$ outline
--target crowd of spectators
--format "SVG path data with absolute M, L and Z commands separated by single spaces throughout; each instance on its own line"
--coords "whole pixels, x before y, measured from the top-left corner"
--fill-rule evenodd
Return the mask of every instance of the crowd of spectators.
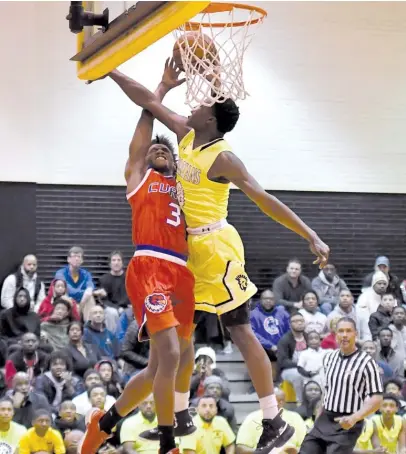
M 125 274 L 122 254 L 116 250 L 110 256 L 110 271 L 102 277 L 96 285 L 90 272 L 82 267 L 85 252 L 79 247 L 72 247 L 68 254 L 66 266 L 56 271 L 53 279 L 47 287 L 41 279 L 36 257 L 27 254 L 18 270 L 4 279 L 1 294 L 0 330 L 0 444 L 5 453 L 31 454 L 46 452 L 75 454 L 85 429 L 84 417 L 92 406 L 108 410 L 120 395 L 127 381 L 148 365 L 149 344 L 138 340 L 138 328 L 125 289 Z M 263 291 L 258 301 L 252 301 L 250 314 L 252 329 L 273 365 L 277 399 L 283 411 L 282 417 L 297 430 L 286 446 L 277 452 L 287 454 L 298 453 L 303 439 L 321 409 L 324 384 L 324 357 L 336 348 L 335 329 L 337 321 L 344 316 L 352 317 L 357 325 L 359 346 L 377 360 L 385 387 L 385 397 L 379 414 L 368 420 L 355 453 L 392 452 L 406 447 L 406 396 L 405 375 L 406 353 L 406 314 L 404 306 L 405 287 L 391 272 L 387 257 L 378 257 L 373 272 L 365 277 L 362 292 L 356 301 L 344 280 L 340 278 L 334 265 L 329 263 L 315 278 L 310 279 L 302 274 L 300 261 L 291 259 L 285 273 L 274 280 L 272 288 Z M 215 349 L 208 345 L 197 348 L 190 392 L 190 403 L 197 428 L 196 434 L 177 440 L 182 454 L 252 454 L 259 438 L 262 416 L 260 410 L 247 415 L 239 428 L 234 407 L 230 400 L 230 377 L 217 365 Z M 115 428 L 114 435 L 99 452 L 108 454 L 119 451 L 125 454 L 156 453 L 159 444 L 137 437 L 142 432 L 157 425 L 154 399 L 150 396 Z M 224 337 L 225 353 L 233 352 L 229 337 Z M 207 318 L 203 329 L 210 330 L 210 323 L 219 323 Z

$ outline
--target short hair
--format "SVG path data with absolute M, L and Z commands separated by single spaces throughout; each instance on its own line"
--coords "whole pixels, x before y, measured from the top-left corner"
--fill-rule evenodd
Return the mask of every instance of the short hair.
M 350 289 L 346 288 L 344 288 L 340 290 L 339 294 L 341 294 L 343 292 L 348 292 L 352 297 L 353 295 Z
M 212 105 L 212 111 L 216 120 L 217 126 L 217 130 L 222 134 L 224 134 L 232 131 L 236 125 L 238 121 L 240 114 L 239 109 L 235 102 L 230 98 L 220 98 L 217 102 Z
M 109 255 L 109 262 L 111 262 L 111 259 L 115 256 L 117 255 L 120 256 L 121 260 L 125 260 L 124 259 L 122 252 L 118 250 L 116 250 L 112 251 Z
M 308 338 L 309 340 L 310 335 L 315 334 L 321 339 L 321 337 L 320 333 L 315 330 L 311 330 L 313 331 L 310 331 L 306 333 L 305 334 L 304 336 L 307 342 Z
M 293 318 L 295 318 L 293 317 L 299 316 L 304 319 L 304 317 L 300 312 L 296 311 L 297 312 L 292 312 L 289 318 L 290 322 L 292 319 Z
M 301 299 L 303 302 L 307 294 L 313 294 L 316 298 L 318 304 L 320 304 L 320 300 L 318 294 L 313 290 L 309 290 L 305 291 L 302 295 Z
M 42 408 L 41 408 L 34 411 L 32 421 L 34 421 L 41 417 L 42 416 L 46 416 L 52 421 L 51 413 L 46 409 Z
M 198 400 L 197 404 L 199 404 L 202 399 L 213 399 L 215 402 L 217 406 L 217 402 L 214 396 L 207 393 L 204 393 Z
M 69 323 L 67 330 L 68 334 L 70 330 L 73 326 L 78 326 L 81 330 L 83 334 L 83 325 L 80 321 L 76 320 L 73 320 L 73 321 Z
M 83 379 L 85 380 L 87 379 L 89 375 L 93 375 L 94 374 L 100 377 L 100 373 L 95 369 L 87 369 L 84 374 Z
M 337 328 L 338 330 L 338 325 L 345 322 L 349 323 L 353 325 L 355 331 L 357 331 L 357 328 L 356 323 L 353 318 L 346 316 L 345 317 L 341 317 L 337 322 Z
M 396 306 L 393 308 L 393 312 L 397 309 L 401 309 L 402 311 L 406 313 L 406 309 L 402 306 Z
M 387 326 L 382 328 L 378 331 L 378 337 L 382 332 L 386 331 L 389 331 L 390 332 L 392 337 L 393 337 L 393 331 Z
M 395 395 L 391 393 L 385 393 L 383 396 L 383 400 L 391 400 L 395 402 L 398 408 L 400 408 L 401 405 L 400 404 L 399 398 Z
M 171 153 L 174 160 L 176 162 L 177 157 L 176 155 L 175 148 L 172 142 L 167 136 L 160 134 L 156 134 L 154 139 L 151 142 L 151 146 L 156 144 L 160 144 L 163 145 L 168 148 Z
M 0 406 L 3 403 L 10 403 L 13 407 L 14 405 L 13 400 L 9 397 L 3 397 L 1 398 L 0 399 Z
M 68 371 L 72 371 L 73 369 L 73 365 L 71 360 L 63 351 L 57 350 L 51 353 L 49 361 L 49 366 L 50 366 L 56 362 L 56 361 L 61 360 L 66 364 L 66 367 Z
M 302 265 L 302 264 L 300 260 L 298 258 L 294 257 L 290 259 L 289 260 L 287 265 L 288 267 L 291 263 L 295 263 L 300 265 L 301 267 Z
M 90 387 L 87 391 L 88 397 L 90 397 L 91 393 L 94 389 L 100 388 L 104 390 L 107 396 L 107 391 L 105 386 L 101 383 L 98 384 L 95 384 Z
M 385 295 L 382 295 L 382 299 L 386 296 L 390 295 L 391 296 L 395 299 L 396 299 L 396 295 L 392 292 L 390 291 L 388 291 L 383 294 Z
M 53 310 L 55 309 L 56 305 L 61 304 L 59 305 L 64 305 L 67 309 L 69 314 L 71 314 L 72 309 L 70 304 L 65 300 L 60 297 L 58 297 L 54 299 L 53 304 Z
M 386 389 L 387 385 L 392 384 L 396 385 L 400 390 L 403 388 L 403 384 L 402 384 L 401 380 L 400 380 L 396 378 L 389 378 L 384 384 L 384 389 Z
M 70 248 L 68 252 L 68 257 L 69 257 L 74 254 L 82 254 L 80 255 L 84 256 L 84 251 L 82 247 L 78 246 L 74 246 Z

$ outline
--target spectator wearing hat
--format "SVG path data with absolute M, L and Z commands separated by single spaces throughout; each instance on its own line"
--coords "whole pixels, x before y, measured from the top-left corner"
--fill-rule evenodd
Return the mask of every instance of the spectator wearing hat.
M 398 277 L 390 272 L 390 262 L 387 256 L 378 256 L 375 262 L 374 271 L 368 274 L 364 279 L 362 285 L 362 291 L 364 291 L 368 288 L 372 286 L 373 275 L 378 271 L 382 272 L 387 276 L 388 280 L 388 291 L 394 294 L 399 304 L 403 304 L 404 300 L 401 289 L 400 281 Z
M 203 347 L 198 349 L 195 355 L 195 369 L 192 375 L 190 393 L 190 399 L 203 396 L 204 392 L 204 380 L 208 377 L 214 375 L 220 377 L 223 381 L 223 393 L 222 397 L 227 400 L 228 400 L 230 393 L 230 388 L 224 372 L 216 367 L 216 355 L 214 350 L 210 347 Z
M 212 375 L 204 379 L 204 396 L 212 396 L 216 400 L 217 406 L 217 415 L 225 418 L 229 424 L 232 429 L 235 434 L 238 428 L 235 416 L 235 411 L 232 405 L 226 400 L 222 397 L 224 390 L 224 383 L 222 378 L 218 376 Z M 191 407 L 197 407 L 200 398 L 196 398 L 191 401 Z
M 376 312 L 382 300 L 382 296 L 386 293 L 388 287 L 389 281 L 387 276 L 383 271 L 378 271 L 374 273 L 372 280 L 372 286 L 366 289 L 359 297 L 357 303 L 357 317 L 358 321 L 369 322 L 369 319 L 372 313 Z

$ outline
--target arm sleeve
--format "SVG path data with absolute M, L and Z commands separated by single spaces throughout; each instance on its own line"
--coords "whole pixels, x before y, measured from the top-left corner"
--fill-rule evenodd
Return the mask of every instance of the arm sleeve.
M 281 305 L 285 307 L 291 308 L 294 307 L 292 302 L 286 301 L 288 300 L 283 299 L 283 294 L 282 281 L 278 278 L 274 281 L 273 285 L 273 289 L 272 289 L 274 294 L 276 305 Z
M 37 307 L 37 309 L 45 298 L 46 296 L 45 290 L 45 286 L 43 282 L 41 282 L 40 286 L 40 290 L 38 294 L 37 299 L 34 303 L 35 303 L 35 307 Z
M 365 392 L 368 397 L 374 394 L 383 394 L 383 386 L 378 367 L 375 361 L 371 359 L 366 365 L 364 372 L 365 381 L 366 385 Z
M 14 275 L 9 275 L 4 281 L 1 293 L 1 305 L 4 309 L 8 309 L 13 307 L 14 303 L 14 295 L 16 291 L 16 279 Z
M 380 327 L 377 319 L 372 314 L 368 322 L 369 329 L 372 336 L 372 340 L 376 340 L 378 336 L 379 329 Z
M 54 430 L 53 434 L 54 438 L 54 454 L 65 454 L 66 451 L 63 439 L 61 435 L 58 431 Z
M 26 434 L 21 438 L 18 446 L 18 450 L 19 454 L 31 454 L 29 441 L 28 434 Z
M 283 342 L 283 338 L 278 344 L 278 352 L 277 357 L 278 363 L 280 370 L 297 367 L 297 366 L 296 362 L 289 358 L 289 356 L 287 346 L 287 341 Z
M 223 446 L 226 447 L 235 442 L 235 435 L 233 431 L 227 421 L 223 418 L 222 419 L 222 423 L 223 441 Z
M 92 275 L 89 271 L 86 270 L 86 288 L 90 288 L 94 289 L 95 287 L 93 280 Z

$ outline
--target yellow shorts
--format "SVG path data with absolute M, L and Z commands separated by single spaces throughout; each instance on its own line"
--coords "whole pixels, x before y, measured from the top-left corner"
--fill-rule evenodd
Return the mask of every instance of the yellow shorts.
M 187 266 L 194 275 L 195 279 L 195 309 L 220 315 L 229 312 L 245 303 L 257 292 L 257 288 L 250 280 L 244 268 L 245 263 L 243 243 L 237 231 L 233 226 L 228 224 L 221 229 L 205 234 L 188 236 L 189 258 Z

